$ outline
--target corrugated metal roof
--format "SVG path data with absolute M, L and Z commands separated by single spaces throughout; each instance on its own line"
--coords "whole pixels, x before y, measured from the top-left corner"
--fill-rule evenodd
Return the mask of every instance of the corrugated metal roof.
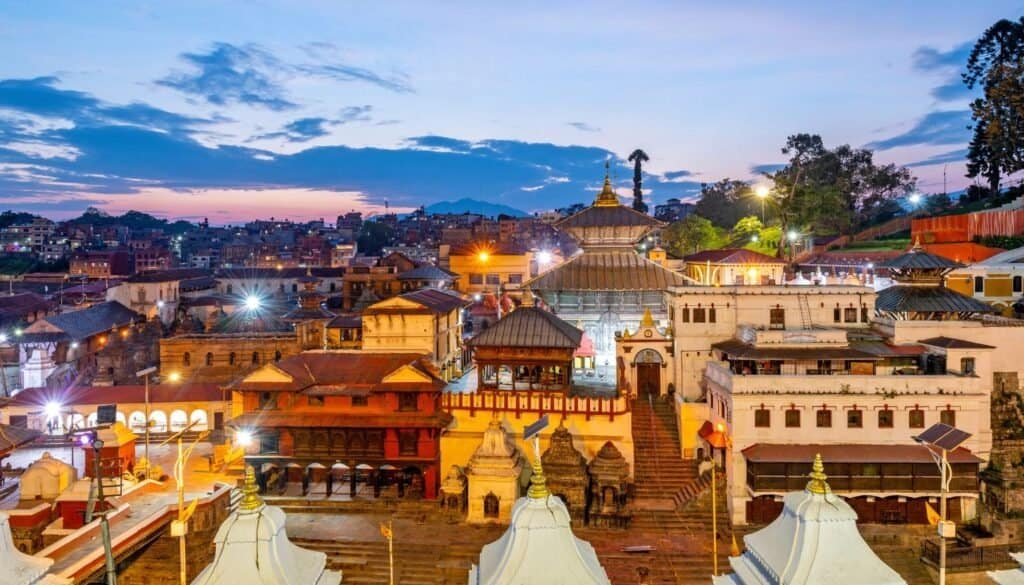
M 672 286 L 683 286 L 688 283 L 683 276 L 635 253 L 628 251 L 588 251 L 571 259 L 555 268 L 532 279 L 525 284 L 528 289 L 539 291 L 547 290 L 556 291 L 653 291 L 664 290 Z
M 456 279 L 454 274 L 432 265 L 427 264 L 399 274 L 397 280 L 415 280 L 444 281 L 449 282 Z
M 263 367 L 276 367 L 292 378 L 292 383 L 244 382 L 245 376 L 227 386 L 239 390 L 260 390 L 297 391 L 314 386 L 328 385 L 371 386 L 376 387 L 388 375 L 404 366 L 410 366 L 429 376 L 434 381 L 423 384 L 439 390 L 444 384 L 432 367 L 425 363 L 426 354 L 414 353 L 381 353 L 358 351 L 307 351 L 281 360 L 275 364 L 269 364 Z
M 81 340 L 108 331 L 113 328 L 128 325 L 137 319 L 141 319 L 140 315 L 116 301 L 109 301 L 96 304 L 84 309 L 53 316 L 45 317 L 45 321 L 64 332 L 70 339 Z M 23 339 L 29 341 L 34 332 L 26 331 Z
M 549 312 L 533 307 L 522 307 L 506 315 L 494 325 L 475 336 L 468 344 L 475 346 L 544 348 L 564 348 L 575 349 L 579 347 L 583 332 Z
M 37 438 L 41 433 L 40 431 L 0 424 L 0 453 L 6 453 L 20 446 L 31 442 Z
M 876 297 L 876 310 L 887 312 L 935 312 L 958 313 L 997 313 L 995 309 L 989 305 L 946 288 L 937 286 L 924 286 L 896 285 L 879 291 Z

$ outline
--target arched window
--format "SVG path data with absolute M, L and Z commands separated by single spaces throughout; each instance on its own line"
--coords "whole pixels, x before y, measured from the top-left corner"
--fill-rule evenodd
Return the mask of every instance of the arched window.
M 213 356 L 212 352 L 208 352 L 206 355 L 205 360 L 205 365 L 208 366 L 212 366 L 213 364 Z
M 254 351 L 252 354 L 252 364 L 257 366 L 260 362 L 260 358 L 259 353 Z
M 499 499 L 493 492 L 489 492 L 484 498 L 484 518 L 499 518 Z
M 208 429 L 208 420 L 206 411 L 201 409 L 193 411 L 190 416 L 190 423 L 194 424 L 191 430 L 200 431 L 204 431 Z
M 144 412 L 138 411 L 134 411 L 129 416 L 128 421 L 128 425 L 131 430 L 136 433 L 144 432 L 146 425 Z
M 183 366 L 190 366 L 191 364 L 191 357 L 189 352 L 185 352 L 182 357 L 182 362 Z
M 236 353 L 234 352 L 230 352 L 229 357 L 229 365 L 234 366 L 236 362 Z
M 228 294 L 232 294 L 233 292 L 233 288 L 232 284 L 228 284 L 226 287 L 226 293 Z
M 274 357 L 274 361 L 276 362 L 280 361 L 282 357 L 282 353 L 280 350 L 276 350 L 275 353 Z
M 172 432 L 176 432 L 180 431 L 186 427 L 188 423 L 188 416 L 184 410 L 174 410 L 170 416 L 170 429 Z
M 167 419 L 166 414 L 162 411 L 152 411 L 150 415 L 150 427 L 152 432 L 167 432 Z
M 658 364 L 662 363 L 661 355 L 657 351 L 650 349 L 645 349 L 637 353 L 635 363 L 651 363 Z

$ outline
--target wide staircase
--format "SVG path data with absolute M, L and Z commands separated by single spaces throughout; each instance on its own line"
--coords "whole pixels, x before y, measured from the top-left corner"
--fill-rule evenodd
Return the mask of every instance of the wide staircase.
M 679 509 L 709 486 L 710 480 L 699 477 L 695 462 L 682 459 L 676 415 L 670 403 L 660 398 L 638 398 L 633 405 L 632 431 L 635 457 L 635 499 L 640 509 Z
M 404 585 L 465 585 L 469 569 L 477 560 L 480 550 L 479 546 L 463 544 L 434 545 L 421 542 L 413 543 L 395 543 L 395 582 Z M 389 583 L 389 562 L 386 542 L 363 542 L 310 540 L 292 538 L 294 544 L 326 553 L 328 568 L 343 571 L 343 583 L 347 585 L 380 585 Z

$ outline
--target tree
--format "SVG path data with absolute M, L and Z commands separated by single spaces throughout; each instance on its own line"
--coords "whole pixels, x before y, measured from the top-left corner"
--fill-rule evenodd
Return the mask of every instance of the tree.
M 648 155 L 641 149 L 636 149 L 629 155 L 628 160 L 634 163 L 634 174 L 633 178 L 634 186 L 633 193 L 635 193 L 632 208 L 643 213 L 647 213 L 649 207 L 643 202 L 642 183 L 642 163 L 650 161 Z
M 751 239 L 754 235 L 759 235 L 763 228 L 761 220 L 756 216 L 748 216 L 739 220 L 731 230 L 731 236 L 734 241 L 741 240 L 745 243 Z
M 380 254 L 383 247 L 389 245 L 393 240 L 394 230 L 385 224 L 377 221 L 366 221 L 362 225 L 357 241 L 358 249 L 361 254 L 372 256 Z
M 1024 16 L 1019 21 L 1001 20 L 990 27 L 975 44 L 968 59 L 963 79 L 969 89 L 980 85 L 984 96 L 974 100 L 971 105 L 973 136 L 968 148 L 967 176 L 973 178 L 981 176 L 987 179 L 990 191 L 998 195 L 1001 177 L 1024 169 Z
M 702 184 L 700 198 L 695 209 L 696 214 L 708 219 L 715 225 L 729 230 L 742 218 L 751 215 L 756 215 L 760 213 L 760 204 L 752 194 L 751 188 L 746 182 L 727 178 L 712 184 Z
M 953 208 L 953 202 L 949 195 L 945 193 L 939 193 L 927 197 L 924 206 L 926 212 L 930 215 L 938 214 L 949 210 Z
M 662 242 L 668 252 L 679 257 L 712 247 L 718 239 L 718 234 L 714 226 L 708 219 L 692 214 L 684 219 L 673 223 L 662 230 Z

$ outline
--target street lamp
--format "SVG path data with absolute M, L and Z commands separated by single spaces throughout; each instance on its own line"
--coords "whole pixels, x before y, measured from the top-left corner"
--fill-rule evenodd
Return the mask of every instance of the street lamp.
M 149 385 L 151 375 L 157 371 L 155 365 L 135 372 L 136 379 L 143 378 L 145 390 L 144 394 L 145 408 L 145 432 L 144 455 L 146 463 L 145 472 L 146 478 L 150 478 L 150 473 L 151 463 L 149 451 L 150 439 L 150 390 Z
M 761 201 L 762 215 L 761 213 L 762 224 L 766 221 L 765 208 L 765 203 L 767 198 L 770 194 L 770 189 L 765 185 L 758 185 L 755 189 L 755 194 Z
M 939 468 L 940 474 L 940 521 L 938 525 L 938 535 L 940 539 L 939 578 L 939 585 L 946 585 L 946 539 L 956 537 L 955 523 L 946 520 L 947 510 L 947 495 L 952 478 L 952 469 L 948 461 L 948 452 L 956 449 L 973 435 L 941 422 L 933 425 L 919 435 L 911 437 L 914 441 L 925 446 Z
M 251 294 L 246 296 L 244 300 L 244 304 L 245 308 L 249 311 L 257 311 L 261 308 L 262 303 L 261 299 L 255 295 Z
M 720 422 L 715 425 L 715 430 L 705 438 L 711 448 L 712 454 L 711 460 L 712 466 L 711 471 L 712 505 L 712 543 L 713 565 L 713 575 L 718 576 L 718 541 L 717 518 L 717 490 L 716 471 L 717 463 L 714 456 L 714 450 L 717 448 L 723 450 L 723 468 L 726 464 L 727 451 L 731 446 L 732 442 L 730 437 L 724 424 Z
M 178 514 L 178 519 L 171 523 L 171 535 L 179 537 L 179 567 L 180 585 L 188 585 L 187 576 L 187 559 L 186 544 L 187 524 L 194 512 L 199 501 L 194 499 L 187 510 L 184 505 L 184 493 L 185 465 L 199 441 L 203 440 L 209 433 L 209 431 L 201 431 L 188 447 L 184 449 L 183 440 L 184 434 L 192 429 L 200 421 L 194 421 L 177 433 L 164 441 L 160 447 L 172 441 L 177 441 L 177 455 L 174 472 L 177 492 Z
M 538 253 L 537 260 L 541 265 L 545 265 L 549 264 L 552 260 L 552 254 L 548 251 L 543 250 Z
M 919 192 L 914 192 L 908 198 L 910 203 L 915 207 L 922 202 L 922 196 Z

